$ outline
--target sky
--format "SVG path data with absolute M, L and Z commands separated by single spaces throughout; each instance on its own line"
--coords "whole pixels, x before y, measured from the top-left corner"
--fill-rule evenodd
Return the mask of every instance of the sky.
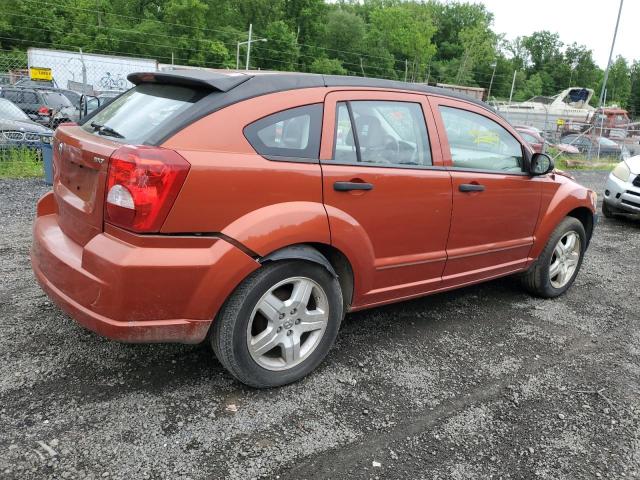
M 596 63 L 602 68 L 606 66 L 616 21 L 620 0 L 536 0 L 532 1 L 514 0 L 470 0 L 471 2 L 484 4 L 494 15 L 493 29 L 497 33 L 504 33 L 507 39 L 528 35 L 535 31 L 546 30 L 557 33 L 565 44 L 576 42 L 584 45 L 593 50 Z M 613 58 L 620 54 L 629 61 L 640 58 L 640 29 L 637 22 L 640 17 L 640 0 L 624 0 Z

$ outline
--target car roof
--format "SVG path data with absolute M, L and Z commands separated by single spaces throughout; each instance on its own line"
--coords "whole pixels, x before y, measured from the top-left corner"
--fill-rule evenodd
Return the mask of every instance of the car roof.
M 183 69 L 167 71 L 130 73 L 126 78 L 135 85 L 146 84 L 164 84 L 186 86 L 204 91 L 208 93 L 192 107 L 180 113 L 170 125 L 157 129 L 145 143 L 152 145 L 159 145 L 188 125 L 208 115 L 231 105 L 266 94 L 306 88 L 337 87 L 372 88 L 378 89 L 416 92 L 450 97 L 477 105 L 499 116 L 497 112 L 489 105 L 463 94 L 439 87 L 433 87 L 421 84 L 372 78 L 304 73 L 249 71 Z M 100 108 L 85 117 L 83 121 L 88 122 Z
M 225 92 L 236 90 L 243 92 L 244 99 L 275 92 L 304 88 L 323 87 L 353 87 L 411 91 L 446 96 L 474 103 L 495 112 L 491 106 L 470 96 L 441 87 L 434 87 L 422 84 L 375 78 L 333 75 L 326 75 L 309 73 L 233 71 L 224 71 L 185 69 L 160 72 L 140 72 L 129 74 L 127 78 L 132 84 L 149 83 L 160 83 L 181 85 L 204 88 Z M 236 100 L 241 101 L 242 97 Z

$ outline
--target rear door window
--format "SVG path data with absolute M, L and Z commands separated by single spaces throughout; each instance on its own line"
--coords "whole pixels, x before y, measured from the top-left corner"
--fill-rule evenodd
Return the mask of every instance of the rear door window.
M 244 132 L 245 136 L 254 149 L 261 155 L 291 158 L 318 159 L 319 155 L 322 115 L 322 104 L 313 104 L 285 110 L 260 119 L 245 127 Z
M 107 105 L 93 116 L 86 120 L 82 127 L 86 131 L 96 134 L 108 135 L 110 139 L 125 143 L 138 144 L 144 143 L 155 132 L 171 123 L 180 114 L 190 107 L 204 96 L 207 92 L 188 87 L 173 85 L 143 83 L 133 88 Z
M 407 166 L 431 166 L 432 162 L 428 135 L 421 105 L 417 103 L 398 101 L 381 101 L 354 101 L 338 103 L 334 149 L 334 159 L 340 162 L 365 164 Z

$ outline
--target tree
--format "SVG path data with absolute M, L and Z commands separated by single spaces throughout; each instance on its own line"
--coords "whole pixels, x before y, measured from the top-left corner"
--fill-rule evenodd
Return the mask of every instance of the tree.
M 296 42 L 295 34 L 284 21 L 279 20 L 269 24 L 264 31 L 262 36 L 268 40 L 265 42 L 257 42 L 252 45 L 254 64 L 264 69 L 276 70 L 295 71 L 299 53 L 299 48 Z
M 365 38 L 366 25 L 363 19 L 355 14 L 342 9 L 337 9 L 328 13 L 322 38 L 327 54 L 340 60 L 346 67 L 348 71 L 357 75 L 361 74 L 359 64 Z
M 415 4 L 406 3 L 401 5 L 377 9 L 372 11 L 370 28 L 373 36 L 383 43 L 396 60 L 402 62 L 399 67 L 403 69 L 408 62 L 412 62 L 412 70 L 421 69 L 427 65 L 435 53 L 436 48 L 431 41 L 435 29 L 429 11 Z
M 320 57 L 322 58 L 318 58 L 311 63 L 309 70 L 314 73 L 326 74 L 347 75 L 347 70 L 343 68 L 341 62 L 337 59 L 331 59 L 324 57 Z
M 629 101 L 628 108 L 634 118 L 640 116 L 640 60 L 635 60 L 632 65 L 630 71 L 631 75 L 631 88 Z
M 631 93 L 631 72 L 627 61 L 621 56 L 617 56 L 615 60 L 611 65 L 607 85 L 607 104 L 616 104 L 626 109 Z M 600 82 L 600 89 L 597 91 L 600 92 L 602 82 Z

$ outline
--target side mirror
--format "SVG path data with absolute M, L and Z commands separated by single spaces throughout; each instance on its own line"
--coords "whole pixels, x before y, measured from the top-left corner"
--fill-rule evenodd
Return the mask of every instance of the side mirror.
M 96 97 L 82 94 L 80 101 L 80 119 L 86 116 L 94 110 L 100 106 L 100 99 Z
M 543 175 L 551 172 L 555 168 L 554 163 L 552 159 L 547 154 L 541 153 L 534 153 L 531 159 L 529 173 L 534 176 Z

